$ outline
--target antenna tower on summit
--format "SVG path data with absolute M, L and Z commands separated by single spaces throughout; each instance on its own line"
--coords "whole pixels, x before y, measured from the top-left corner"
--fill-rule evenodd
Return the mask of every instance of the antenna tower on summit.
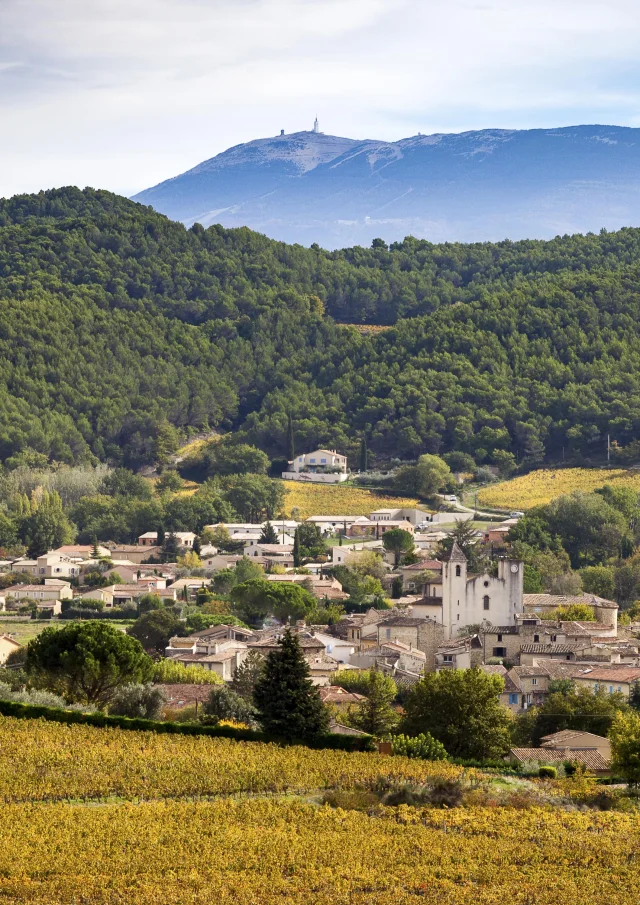
M 315 122 L 314 120 L 313 132 L 317 134 L 320 134 L 319 123 L 317 115 L 316 114 Z

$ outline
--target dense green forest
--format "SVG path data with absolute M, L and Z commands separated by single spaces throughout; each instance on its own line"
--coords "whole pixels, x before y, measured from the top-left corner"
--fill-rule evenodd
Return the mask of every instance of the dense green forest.
M 275 458 L 287 453 L 287 417 L 293 415 L 296 447 L 335 446 L 354 457 L 363 433 L 373 454 L 409 458 L 425 452 L 466 451 L 479 462 L 490 462 L 495 450 L 506 449 L 532 464 L 563 453 L 577 462 L 600 454 L 607 431 L 622 446 L 637 438 L 640 425 L 640 230 L 514 243 L 439 246 L 409 238 L 401 243 L 331 252 L 281 244 L 246 229 L 184 228 L 149 209 L 107 192 L 69 188 L 0 201 L 0 460 L 11 464 L 107 460 L 132 467 L 164 459 L 188 430 L 231 429 Z M 364 336 L 344 323 L 391 325 L 385 332 Z

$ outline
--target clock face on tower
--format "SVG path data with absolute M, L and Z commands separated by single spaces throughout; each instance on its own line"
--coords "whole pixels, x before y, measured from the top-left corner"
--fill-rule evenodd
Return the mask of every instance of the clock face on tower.
M 512 573 L 518 573 L 519 569 L 519 565 L 517 563 L 513 563 L 510 568 Z

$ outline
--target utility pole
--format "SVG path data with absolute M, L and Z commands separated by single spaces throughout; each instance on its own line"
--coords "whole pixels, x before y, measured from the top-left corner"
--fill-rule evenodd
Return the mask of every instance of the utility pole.
M 610 435 L 608 432 L 607 437 L 607 460 L 608 468 L 610 465 Z

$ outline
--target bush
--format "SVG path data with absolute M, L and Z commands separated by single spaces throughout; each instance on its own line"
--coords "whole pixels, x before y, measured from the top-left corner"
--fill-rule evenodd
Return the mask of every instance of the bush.
M 207 720 L 215 724 L 222 720 L 232 720 L 243 723 L 249 723 L 254 720 L 256 711 L 252 704 L 225 684 L 212 689 L 207 700 L 202 707 Z
M 93 708 L 84 706 L 72 705 L 68 705 L 62 697 L 51 692 L 34 689 L 28 689 L 22 690 L 13 688 L 10 684 L 0 683 L 0 701 L 5 701 L 24 704 L 56 708 L 72 709 L 87 712 L 92 712 Z
M 146 684 L 128 684 L 118 690 L 109 708 L 109 715 L 156 720 L 160 717 L 165 698 L 161 688 Z
M 538 777 L 542 779 L 556 779 L 558 774 L 556 768 L 552 766 L 541 766 L 538 771 Z
M 402 734 L 392 737 L 392 754 L 397 755 L 428 760 L 443 760 L 447 759 L 447 753 L 443 745 L 435 739 L 427 732 L 413 737 Z

